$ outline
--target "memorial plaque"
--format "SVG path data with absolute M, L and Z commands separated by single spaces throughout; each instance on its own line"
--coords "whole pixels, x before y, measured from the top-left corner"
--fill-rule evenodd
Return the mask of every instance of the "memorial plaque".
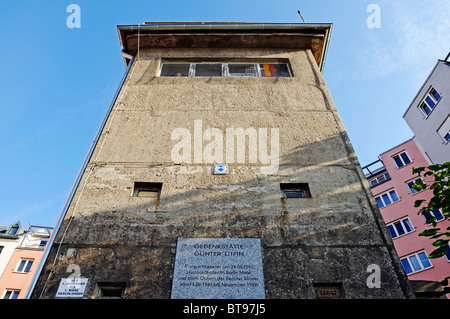
M 62 278 L 55 297 L 58 298 L 83 298 L 84 294 L 88 280 L 88 278 L 83 278 L 71 277 L 69 278 Z
M 172 288 L 172 299 L 265 299 L 265 294 L 260 239 L 250 238 L 231 239 L 221 238 L 178 238 L 175 265 Z

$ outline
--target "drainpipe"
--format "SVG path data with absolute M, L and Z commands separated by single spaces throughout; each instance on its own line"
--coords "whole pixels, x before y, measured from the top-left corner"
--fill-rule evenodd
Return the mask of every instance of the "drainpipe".
M 132 66 L 135 57 L 125 52 L 123 46 L 121 49 L 121 55 L 128 60 L 127 68 L 116 91 L 107 111 L 92 143 L 70 192 L 68 197 L 60 214 L 51 237 L 47 245 L 41 260 L 25 297 L 25 299 L 30 299 L 37 283 L 38 279 L 49 256 L 50 252 L 65 216 L 72 201 L 75 193 L 79 185 L 81 178 L 84 173 L 99 139 L 113 108 L 125 80 Z M 41 293 L 41 297 L 45 289 L 45 284 Z M 51 276 L 53 269 L 51 269 L 49 276 Z M 59 256 L 55 256 L 56 259 Z

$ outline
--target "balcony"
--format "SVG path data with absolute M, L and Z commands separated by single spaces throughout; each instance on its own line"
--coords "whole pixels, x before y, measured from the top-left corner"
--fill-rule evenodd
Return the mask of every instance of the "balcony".
M 384 165 L 381 159 L 378 159 L 378 160 L 367 165 L 363 167 L 362 168 L 365 174 L 366 179 L 368 180 L 370 188 L 372 188 L 391 180 L 391 178 Z

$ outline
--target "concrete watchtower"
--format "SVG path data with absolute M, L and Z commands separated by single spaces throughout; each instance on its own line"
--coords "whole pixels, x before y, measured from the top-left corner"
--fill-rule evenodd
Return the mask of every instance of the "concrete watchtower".
M 332 24 L 190 23 L 145 23 L 118 27 L 127 72 L 107 114 L 58 224 L 57 230 L 33 288 L 32 298 L 54 298 L 61 295 L 61 281 L 69 277 L 68 266 L 76 267 L 84 283 L 80 297 L 172 298 L 176 289 L 179 298 L 190 297 L 179 287 L 186 285 L 196 287 L 194 297 L 208 297 L 204 288 L 210 284 L 245 286 L 247 295 L 238 289 L 233 297 L 248 297 L 262 292 L 264 298 L 412 298 L 413 294 L 322 75 Z M 188 251 L 198 258 L 191 260 L 196 266 L 215 270 L 202 273 L 195 270 L 190 278 L 176 275 L 176 264 L 182 262 L 180 239 L 193 239 L 196 251 Z M 260 253 L 249 257 L 262 272 L 250 272 L 247 277 L 220 277 L 223 266 L 252 269 L 248 259 L 238 259 L 232 264 L 218 262 L 218 256 L 244 257 L 249 251 Z M 202 264 L 201 256 L 215 257 Z M 245 250 L 251 238 L 253 247 Z

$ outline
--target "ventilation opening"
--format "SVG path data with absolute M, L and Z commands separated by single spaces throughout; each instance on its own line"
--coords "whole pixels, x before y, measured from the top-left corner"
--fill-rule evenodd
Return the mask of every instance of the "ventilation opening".
M 112 298 L 112 299 L 116 298 L 118 299 L 123 297 L 124 292 L 126 284 L 123 282 L 98 282 L 97 285 L 95 295 L 96 298 Z
M 345 298 L 342 283 L 314 283 L 313 285 L 315 292 L 317 298 L 324 299 L 343 299 Z
M 310 192 L 308 183 L 280 183 L 280 187 L 281 193 L 282 198 L 311 198 L 311 194 Z
M 159 198 L 161 193 L 162 185 L 162 183 L 142 182 L 135 182 L 134 184 L 132 196 L 135 197 L 150 197 Z

